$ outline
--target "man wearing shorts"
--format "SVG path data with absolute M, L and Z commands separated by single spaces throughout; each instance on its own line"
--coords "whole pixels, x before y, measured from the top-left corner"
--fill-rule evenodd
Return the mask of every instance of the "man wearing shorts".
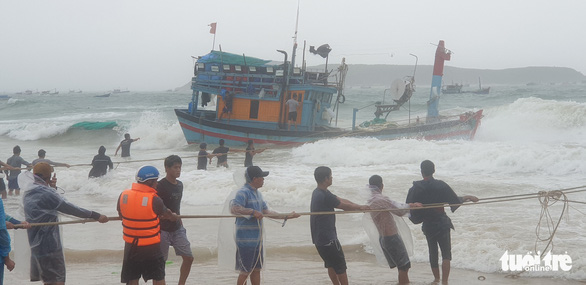
M 169 247 L 173 246 L 176 255 L 181 256 L 183 260 L 180 269 L 179 285 L 184 285 L 189 275 L 194 258 L 191 250 L 190 243 L 187 237 L 186 232 L 181 220 L 173 221 L 161 220 L 160 226 L 161 228 L 161 240 L 160 247 L 166 261 L 168 257 Z M 183 185 L 181 181 L 177 180 L 181 173 L 182 161 L 180 157 L 176 155 L 171 155 L 165 159 L 164 164 L 165 165 L 166 177 L 160 180 L 157 184 L 157 194 L 163 201 L 165 206 L 175 214 L 180 215 L 180 206 L 183 190 Z
M 159 173 L 154 166 L 143 166 L 138 171 L 136 177 L 137 183 L 133 183 L 131 188 L 122 192 L 118 200 L 117 207 L 119 215 L 122 219 L 123 233 L 123 238 L 125 242 L 123 263 L 121 274 L 121 282 L 130 285 L 138 285 L 141 275 L 145 281 L 152 279 L 154 285 L 165 285 L 165 259 L 161 251 L 159 217 L 173 221 L 179 220 L 178 216 L 165 207 L 163 200 L 157 196 L 156 190 Z
M 336 219 L 335 215 L 311 215 L 310 222 L 312 241 L 324 262 L 324 266 L 328 269 L 328 274 L 333 284 L 339 284 L 344 285 L 348 284 L 348 280 L 346 270 L 347 269 L 344 254 L 340 242 L 338 241 L 335 223 Z M 314 177 L 317 183 L 317 188 L 313 191 L 310 208 L 312 212 L 333 212 L 335 208 L 346 210 L 368 210 L 369 206 L 359 205 L 348 200 L 340 198 L 329 191 L 328 187 L 332 185 L 332 172 L 329 167 L 321 166 L 315 169 L 314 173 Z
M 299 103 L 297 100 L 297 94 L 293 94 L 292 98 L 286 101 L 286 103 L 288 110 L 288 130 L 290 130 L 291 123 L 292 124 L 294 124 L 295 128 L 296 131 L 297 129 L 296 123 L 297 121 L 297 111 L 299 107 Z
M 32 167 L 32 164 L 26 161 L 20 156 L 21 152 L 21 149 L 18 145 L 13 148 L 13 156 L 9 158 L 6 163 L 16 169 L 14 170 L 10 170 L 7 178 L 8 182 L 9 195 L 13 195 L 13 190 L 15 195 L 20 195 L 20 188 L 18 184 L 18 180 L 17 178 L 21 171 L 20 169 L 22 165 L 26 165 L 28 167 Z M 2 198 L 6 200 L 6 193 L 5 190 L 2 194 Z
M 51 176 L 52 168 L 48 163 L 40 162 L 35 165 L 33 169 L 34 177 L 30 177 L 33 186 L 30 190 L 25 189 L 25 193 L 23 199 L 24 210 L 26 221 L 30 223 L 49 223 L 58 222 L 58 216 L 59 212 L 81 218 L 91 218 L 105 224 L 109 218 L 96 212 L 80 208 L 66 201 L 55 191 L 56 183 L 56 178 Z M 31 253 L 30 281 L 41 281 L 45 284 L 64 285 L 66 280 L 66 272 L 63 249 L 61 242 L 59 225 L 48 225 L 46 226 L 37 226 L 27 229 L 27 232 Z
M 237 280 L 237 285 L 241 285 L 245 284 L 249 276 L 252 285 L 260 285 L 260 271 L 263 265 L 263 247 L 262 232 L 263 228 L 262 221 L 263 215 L 282 215 L 269 209 L 258 190 L 264 185 L 264 177 L 268 176 L 269 172 L 262 171 L 260 167 L 256 166 L 251 166 L 246 169 L 245 174 L 246 184 L 237 192 L 235 197 L 231 204 L 231 210 L 232 214 L 245 216 L 236 218 L 236 268 L 240 273 Z M 299 214 L 294 212 L 274 218 L 290 219 L 299 217 Z
M 438 245 L 441 250 L 442 258 L 442 283 L 447 284 L 449 278 L 451 258 L 451 241 L 450 230 L 454 228 L 450 218 L 446 214 L 443 207 L 422 209 L 411 212 L 410 220 L 416 224 L 422 223 L 422 230 L 426 236 L 429 252 L 429 258 L 432 272 L 434 276 L 434 282 L 440 282 L 440 275 L 438 257 Z M 435 165 L 430 160 L 426 160 L 421 163 L 420 168 L 423 180 L 413 182 L 413 186 L 410 188 L 406 199 L 406 203 L 413 203 L 418 202 L 424 204 L 460 204 L 468 201 L 477 202 L 478 198 L 470 195 L 458 197 L 448 184 L 440 180 L 435 180 L 433 176 L 435 169 Z M 451 211 L 455 212 L 460 206 L 451 206 Z
M 368 202 L 371 209 L 391 209 L 394 211 L 382 212 L 371 212 L 370 214 L 379 234 L 379 242 L 383 253 L 391 269 L 397 267 L 398 269 L 398 284 L 409 284 L 408 271 L 411 266 L 410 260 L 404 243 L 399 234 L 393 215 L 402 216 L 408 214 L 411 207 L 421 207 L 421 203 L 416 203 L 404 204 L 392 200 L 388 197 L 381 194 L 384 187 L 382 177 L 378 175 L 372 175 L 369 180 L 369 184 L 370 196 Z

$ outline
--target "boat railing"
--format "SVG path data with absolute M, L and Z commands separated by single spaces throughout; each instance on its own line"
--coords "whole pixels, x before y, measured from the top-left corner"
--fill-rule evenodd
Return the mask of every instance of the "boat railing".
M 240 93 L 262 95 L 262 97 L 275 98 L 277 97 L 285 79 L 283 75 L 284 73 L 282 69 L 276 69 L 273 74 L 245 73 L 210 71 L 198 71 L 192 80 L 192 89 L 195 88 L 201 91 L 217 94 L 219 94 L 222 89 L 236 93 Z M 292 73 L 289 77 L 289 85 L 300 84 L 307 84 L 327 86 L 327 79 L 330 73 L 324 72 L 305 72 L 299 68 L 294 68 Z

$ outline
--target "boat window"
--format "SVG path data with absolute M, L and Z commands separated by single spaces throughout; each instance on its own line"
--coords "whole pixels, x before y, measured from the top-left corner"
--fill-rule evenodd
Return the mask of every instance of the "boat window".
M 250 103 L 250 107 L 249 118 L 252 119 L 258 119 L 259 104 L 259 100 L 251 100 Z
M 252 72 L 256 72 L 256 67 L 252 66 L 250 68 L 249 66 L 249 71 Z
M 283 76 L 284 74 L 284 70 L 277 70 L 276 72 L 276 76 Z
M 223 70 L 225 71 L 229 71 L 230 69 L 230 65 L 223 65 Z
M 293 74 L 298 75 L 301 73 L 301 69 L 299 68 L 294 68 L 293 70 Z
M 242 71 L 241 66 L 236 65 L 235 67 L 235 71 L 239 71 L 238 72 Z
M 219 72 L 219 67 L 217 66 L 211 66 L 211 71 L 214 72 Z
M 198 70 L 203 70 L 201 71 L 205 70 L 205 64 L 203 63 L 198 63 L 197 66 Z
M 267 73 L 273 73 L 273 67 L 267 67 L 266 70 Z

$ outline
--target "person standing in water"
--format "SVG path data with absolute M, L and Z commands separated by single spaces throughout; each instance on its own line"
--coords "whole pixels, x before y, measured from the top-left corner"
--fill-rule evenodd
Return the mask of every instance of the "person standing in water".
M 5 172 L 8 173 L 8 170 L 12 170 L 14 168 L 13 167 L 1 161 L 0 162 L 0 191 L 2 200 L 7 198 L 6 185 L 4 181 L 5 173 Z
M 119 150 L 122 149 L 121 156 L 122 158 L 126 158 L 126 157 L 130 158 L 130 147 L 132 143 L 138 141 L 140 138 L 131 139 L 130 135 L 131 134 L 127 133 L 124 135 L 125 139 L 121 141 L 115 152 L 115 156 L 116 156 Z
M 368 202 L 371 209 L 392 209 L 392 211 L 382 212 L 381 211 L 371 212 L 370 215 L 378 231 L 380 246 L 389 266 L 391 269 L 397 267 L 398 271 L 398 284 L 409 284 L 408 271 L 411 265 L 408 253 L 404 243 L 398 231 L 395 219 L 393 215 L 400 217 L 409 214 L 410 208 L 421 207 L 422 203 L 416 203 L 404 204 L 391 200 L 388 196 L 384 196 L 382 193 L 384 186 L 382 177 L 378 175 L 372 175 L 369 180 L 369 185 L 370 195 Z
M 344 253 L 341 245 L 337 237 L 336 224 L 335 226 L 336 218 L 334 213 L 330 215 L 311 215 L 310 220 L 310 224 L 312 241 L 324 263 L 324 267 L 328 269 L 328 274 L 332 283 L 336 285 L 348 285 L 348 279 L 346 271 L 347 268 Z M 314 173 L 314 177 L 317 183 L 317 188 L 312 192 L 311 204 L 310 208 L 312 212 L 333 212 L 335 207 L 336 208 L 348 211 L 353 210 L 368 210 L 369 206 L 356 204 L 348 200 L 340 198 L 329 191 L 328 187 L 332 185 L 333 179 L 330 167 L 320 166 L 315 169 Z
M 197 169 L 200 170 L 207 170 L 208 158 L 211 165 L 212 158 L 216 155 L 209 154 L 206 149 L 207 149 L 207 144 L 205 143 L 201 143 L 200 146 L 200 150 L 198 154 L 198 158 Z
M 54 162 L 50 160 L 45 158 L 46 154 L 46 152 L 44 149 L 40 149 L 38 152 L 38 157 L 40 157 L 34 160 L 33 160 L 32 164 L 33 166 L 40 162 L 44 162 L 47 163 L 52 166 L 59 166 L 57 167 L 63 166 L 68 168 L 71 166 L 68 164 L 64 163 Z
M 292 212 L 289 214 L 280 214 L 269 209 L 259 190 L 264 184 L 264 177 L 269 175 L 269 171 L 263 171 L 259 166 L 251 166 L 246 169 L 245 174 L 246 183 L 236 194 L 235 198 L 231 202 L 231 213 L 235 215 L 243 215 L 236 218 L 236 232 L 235 236 L 236 246 L 236 270 L 240 271 L 237 281 L 237 285 L 245 285 L 249 277 L 252 285 L 259 285 L 261 280 L 260 270 L 263 268 L 263 241 L 262 236 L 263 224 L 262 220 L 264 215 L 281 215 L 281 219 L 288 219 L 297 218 L 301 215 Z
M 104 215 L 78 207 L 68 202 L 55 191 L 56 184 L 56 180 L 55 176 L 51 177 L 52 168 L 48 163 L 40 162 L 35 165 L 33 169 L 34 176 L 30 178 L 32 187 L 25 192 L 23 199 L 23 204 L 26 221 L 30 223 L 53 223 L 58 221 L 59 212 L 81 218 L 91 218 L 102 223 L 108 222 L 108 217 Z M 49 225 L 45 226 L 38 226 L 27 229 L 28 238 L 31 254 L 30 281 L 42 281 L 46 284 L 62 285 L 65 284 L 66 274 L 64 255 L 60 235 L 60 230 L 58 225 Z
M 246 167 L 253 166 L 253 162 L 252 161 L 254 156 L 259 153 L 263 152 L 266 149 L 255 150 L 254 145 L 254 143 L 252 139 L 251 139 L 247 142 L 248 144 L 245 154 L 244 166 Z
M 109 167 L 109 171 L 113 169 L 113 165 L 112 161 L 109 156 L 105 155 L 106 151 L 106 149 L 104 146 L 100 146 L 98 151 L 98 155 L 94 156 L 94 157 L 91 164 L 92 165 L 92 169 L 90 171 L 88 175 L 89 178 L 95 178 L 103 176 L 107 174 Z
M 164 256 L 165 260 L 167 260 L 170 246 L 173 246 L 176 254 L 182 257 L 182 263 L 180 269 L 179 285 L 185 285 L 191 269 L 194 259 L 186 231 L 180 219 L 175 221 L 161 220 L 160 226 L 161 228 L 161 250 Z M 166 173 L 166 177 L 159 180 L 156 187 L 158 196 L 163 200 L 165 206 L 175 214 L 180 215 L 180 207 L 183 191 L 183 184 L 179 179 L 181 173 L 182 161 L 180 157 L 176 155 L 171 155 L 165 159 L 164 164 Z
M 121 283 L 132 285 L 138 285 L 141 277 L 146 281 L 153 279 L 153 285 L 165 285 L 165 260 L 161 250 L 160 219 L 168 219 L 174 222 L 180 218 L 165 206 L 163 201 L 157 194 L 156 188 L 158 183 L 159 173 L 154 166 L 143 166 L 138 171 L 135 178 L 137 182 L 132 184 L 131 189 L 126 190 L 121 193 L 117 203 L 118 216 L 122 218 L 123 238 L 125 242 L 124 253 L 121 275 Z
M 20 188 L 18 184 L 18 177 L 21 172 L 20 167 L 25 164 L 28 167 L 32 167 L 32 164 L 26 161 L 20 156 L 21 152 L 21 149 L 18 145 L 13 148 L 13 156 L 9 158 L 6 163 L 17 170 L 10 170 L 7 180 L 8 180 L 9 195 L 13 195 L 13 190 L 15 195 L 20 195 Z M 2 199 L 7 199 L 4 191 L 2 194 Z
M 217 167 L 223 166 L 224 167 L 228 168 L 227 157 L 227 153 L 229 152 L 229 148 L 224 146 L 225 141 L 223 140 L 225 139 L 220 139 L 219 142 L 219 147 L 215 148 L 212 154 L 215 154 L 217 157 Z M 211 159 L 210 162 L 211 164 Z
M 429 251 L 429 259 L 432 272 L 434 276 L 434 282 L 440 282 L 440 274 L 438 258 L 438 245 L 441 250 L 442 260 L 442 273 L 441 277 L 442 283 L 447 284 L 450 272 L 451 254 L 451 239 L 450 232 L 454 227 L 450 219 L 445 212 L 444 207 L 436 207 L 438 208 L 419 209 L 411 212 L 410 220 L 415 224 L 423 223 L 422 230 L 426 237 Z M 469 201 L 478 202 L 478 198 L 470 195 L 458 197 L 449 185 L 443 181 L 434 179 L 435 165 L 430 160 L 426 160 L 421 163 L 420 168 L 423 180 L 413 182 L 413 186 L 409 190 L 405 203 L 414 203 L 418 202 L 424 205 L 429 204 L 453 204 L 456 206 L 451 206 L 451 211 L 454 212 L 460 207 L 456 205 Z

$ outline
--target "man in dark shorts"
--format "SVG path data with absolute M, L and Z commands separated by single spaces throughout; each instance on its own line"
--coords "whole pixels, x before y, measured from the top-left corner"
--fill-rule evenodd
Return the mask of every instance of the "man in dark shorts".
M 297 125 L 296 127 L 297 119 L 297 112 L 299 108 L 299 103 L 297 100 L 297 94 L 293 94 L 292 98 L 286 101 L 286 103 L 288 110 L 288 129 L 289 131 L 292 123 L 295 127 L 295 130 L 297 130 Z
M 451 241 L 450 230 L 454 228 L 450 218 L 446 214 L 443 207 L 413 210 L 411 212 L 410 220 L 416 224 L 422 223 L 422 230 L 426 236 L 429 252 L 429 258 L 432 272 L 434 276 L 434 282 L 440 282 L 440 275 L 438 259 L 438 245 L 441 250 L 442 258 L 442 283 L 447 284 L 449 279 L 451 255 Z M 478 198 L 470 195 L 458 197 L 448 184 L 440 180 L 435 180 L 433 176 L 435 169 L 435 165 L 430 160 L 426 160 L 421 163 L 420 167 L 423 180 L 413 182 L 413 186 L 410 188 L 406 199 L 406 203 L 413 203 L 418 202 L 424 205 L 429 204 L 460 204 L 468 201 L 477 202 Z M 451 206 L 451 211 L 455 212 L 460 206 Z
M 344 254 L 341 245 L 337 238 L 336 225 L 335 227 L 336 218 L 334 214 L 329 215 L 311 215 L 310 222 L 312 241 L 321 257 L 324 261 L 324 265 L 328 270 L 328 274 L 333 284 L 339 284 L 344 285 L 348 284 L 347 270 Z M 311 207 L 311 212 L 333 212 L 335 208 L 346 210 L 369 210 L 368 206 L 356 204 L 348 200 L 340 198 L 330 192 L 327 188 L 333 184 L 332 172 L 329 167 L 321 166 L 315 169 L 314 173 L 314 177 L 317 183 L 317 188 L 312 192 Z
M 133 139 L 129 136 L 131 135 L 127 133 L 124 135 L 125 139 L 121 141 L 115 152 L 115 156 L 116 156 L 119 150 L 122 149 L 121 156 L 123 158 L 130 158 L 130 147 L 132 143 L 138 141 L 140 138 Z
M 179 285 L 185 285 L 191 269 L 194 258 L 186 232 L 181 220 L 174 221 L 160 220 L 161 234 L 161 249 L 166 261 L 168 257 L 169 247 L 173 245 L 176 255 L 182 256 L 182 263 L 180 269 Z M 166 177 L 160 180 L 157 185 L 157 194 L 163 201 L 166 207 L 176 214 L 180 216 L 180 208 L 183 191 L 183 183 L 178 179 L 181 173 L 182 161 L 180 157 L 176 155 L 171 155 L 165 159 L 164 164 L 165 165 Z
M 123 238 L 125 242 L 123 262 L 121 276 L 121 282 L 131 285 L 138 285 L 141 275 L 145 281 L 152 279 L 154 285 L 165 285 L 165 261 L 160 244 L 160 235 L 159 218 L 175 221 L 180 218 L 166 207 L 162 199 L 158 197 L 156 189 L 159 172 L 154 166 L 143 166 L 138 171 L 136 177 L 137 183 L 133 183 L 131 189 L 123 191 L 118 200 L 117 207 L 119 215 L 122 219 L 123 233 Z
M 20 195 L 20 188 L 18 184 L 18 176 L 21 172 L 20 168 L 24 165 L 28 167 L 32 167 L 32 164 L 26 161 L 20 156 L 21 152 L 21 148 L 18 145 L 13 148 L 13 156 L 7 159 L 6 163 L 16 169 L 9 171 L 7 179 L 8 183 L 9 195 L 13 195 L 13 190 L 15 195 Z M 2 192 L 2 198 L 6 200 L 6 192 Z
M 237 251 L 236 254 L 236 268 L 240 273 L 237 280 L 237 285 L 241 285 L 245 284 L 249 276 L 252 285 L 259 285 L 261 280 L 260 271 L 264 262 L 263 258 L 262 221 L 263 215 L 283 215 L 275 218 L 289 219 L 300 217 L 294 212 L 287 214 L 282 214 L 269 210 L 259 190 L 264 184 L 264 177 L 268 176 L 270 172 L 264 172 L 259 166 L 251 166 L 246 169 L 245 174 L 246 184 L 237 192 L 235 197 L 231 204 L 231 213 L 235 215 L 242 215 L 243 217 L 236 217 L 236 232 L 235 239 Z
M 229 148 L 224 146 L 225 141 L 223 140 L 225 139 L 220 139 L 219 142 L 219 147 L 215 148 L 212 153 L 216 155 L 217 157 L 217 167 L 223 166 L 224 167 L 228 168 L 227 157 L 227 153 L 229 152 Z M 210 159 L 210 163 L 211 165 L 211 161 Z
M 411 207 L 422 207 L 421 203 L 404 204 L 392 200 L 388 197 L 381 194 L 384 187 L 382 177 L 378 175 L 372 175 L 369 180 L 369 185 L 370 195 L 368 202 L 371 209 L 391 209 L 394 211 L 383 212 L 377 211 L 369 213 L 379 233 L 379 242 L 383 253 L 391 269 L 397 267 L 398 269 L 398 284 L 409 284 L 408 271 L 411 265 L 407 250 L 403 241 L 399 234 L 394 216 L 403 216 L 409 213 Z
M 25 189 L 25 193 L 23 199 L 24 210 L 26 221 L 30 223 L 45 223 L 58 222 L 58 216 L 59 212 L 81 218 L 91 218 L 105 224 L 109 218 L 96 212 L 80 208 L 66 201 L 55 191 L 56 183 L 56 177 L 51 178 L 52 167 L 46 163 L 42 162 L 36 164 L 33 169 L 34 177 L 29 178 L 35 182 L 31 182 L 32 188 L 29 190 Z M 58 225 L 52 225 L 48 226 L 38 226 L 27 229 L 28 239 L 31 251 L 30 281 L 38 281 L 42 280 L 45 284 L 51 284 L 60 285 L 65 284 L 66 276 L 66 271 L 62 244 Z
M 221 93 L 221 97 L 224 102 L 224 106 L 222 110 L 222 113 L 220 114 L 219 121 L 221 121 L 225 113 L 228 117 L 228 123 L 229 123 L 232 112 L 233 106 L 233 96 L 232 92 L 224 90 L 222 90 Z

